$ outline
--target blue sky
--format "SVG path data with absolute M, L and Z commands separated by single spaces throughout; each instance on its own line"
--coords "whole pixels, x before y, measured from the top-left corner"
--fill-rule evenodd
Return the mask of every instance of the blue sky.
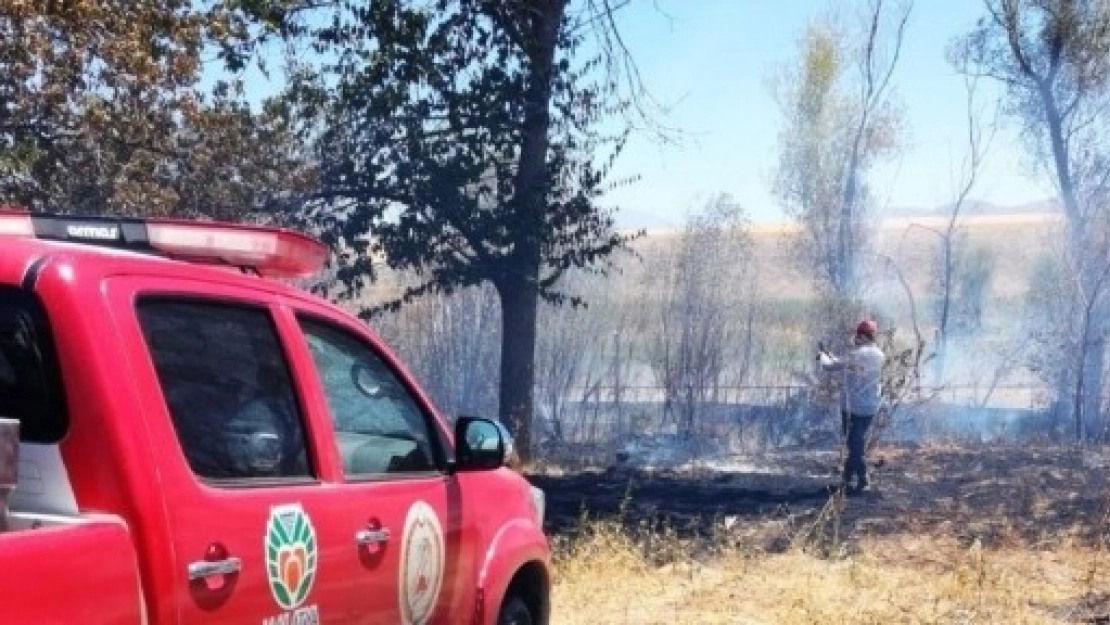
M 619 208 L 618 223 L 624 226 L 677 227 L 712 195 L 725 192 L 738 199 L 754 222 L 771 222 L 785 219 L 770 189 L 777 158 L 777 136 L 782 119 L 767 82 L 772 71 L 797 56 L 799 38 L 810 20 L 833 9 L 853 10 L 864 6 L 864 0 L 635 0 L 619 14 L 620 28 L 653 97 L 671 108 L 662 122 L 681 131 L 681 142 L 663 145 L 646 133 L 634 135 L 618 161 L 614 178 L 639 175 L 640 181 L 610 192 L 602 203 Z M 949 66 L 944 53 L 953 37 L 969 30 L 984 9 L 977 0 L 917 0 L 909 23 L 900 64 L 894 79 L 895 95 L 904 108 L 907 136 L 901 157 L 877 166 L 868 180 L 883 206 L 932 208 L 950 202 L 955 187 L 952 172 L 965 150 L 965 95 L 963 79 Z M 1052 185 L 1031 166 L 1011 124 L 1002 126 L 996 135 L 972 197 L 1003 205 L 1037 201 L 1053 196 Z M 247 96 L 253 100 L 273 94 L 279 86 L 251 70 L 247 75 Z M 989 83 L 980 86 L 980 96 L 997 96 L 997 85 Z
M 609 194 L 605 202 L 619 206 L 622 223 L 653 226 L 676 225 L 714 193 L 728 192 L 738 199 L 755 222 L 783 220 L 769 184 L 777 161 L 777 135 L 782 119 L 768 86 L 768 76 L 775 68 L 797 56 L 798 40 L 810 19 L 837 5 L 813 0 L 656 0 L 658 11 L 650 0 L 638 0 L 620 16 L 622 28 L 650 91 L 662 102 L 674 104 L 667 123 L 683 130 L 687 138 L 678 146 L 661 145 L 643 134 L 633 138 L 618 164 L 618 175 L 639 174 L 640 182 Z M 945 60 L 945 50 L 954 36 L 967 31 L 983 10 L 975 0 L 918 0 L 910 20 L 901 63 L 894 79 L 897 98 L 904 105 L 908 135 L 903 156 L 877 167 L 870 180 L 880 200 L 894 207 L 934 207 L 948 202 L 953 194 L 952 170 L 963 154 L 966 134 L 964 82 Z M 1017 204 L 1051 197 L 1053 188 L 1031 168 L 1013 128 L 1004 126 L 996 135 L 973 197 L 1001 204 Z M 999 93 L 995 85 L 986 83 L 979 90 L 985 96 Z M 839 4 L 844 7 L 863 5 L 859 0 Z

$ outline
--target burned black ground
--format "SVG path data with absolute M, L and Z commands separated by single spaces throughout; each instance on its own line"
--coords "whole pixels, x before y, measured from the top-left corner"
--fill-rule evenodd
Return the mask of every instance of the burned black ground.
M 841 530 L 844 536 L 942 532 L 989 545 L 1015 541 L 1044 547 L 1065 540 L 1093 541 L 1102 537 L 1106 522 L 1108 449 L 1044 445 L 1008 446 L 971 446 L 881 447 L 871 454 L 875 492 L 844 500 Z M 837 453 L 828 451 L 795 451 L 744 457 L 668 470 L 617 469 L 558 472 L 549 470 L 528 477 L 547 494 L 546 530 L 554 537 L 569 535 L 586 517 L 616 519 L 630 527 L 667 526 L 681 535 L 707 537 L 723 528 L 754 532 L 761 527 L 766 548 L 782 543 L 784 537 L 813 521 L 830 500 L 830 486 L 835 483 Z

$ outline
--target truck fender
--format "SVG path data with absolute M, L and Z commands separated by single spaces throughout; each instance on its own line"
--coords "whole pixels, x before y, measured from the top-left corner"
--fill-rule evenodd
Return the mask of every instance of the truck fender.
M 477 602 L 474 623 L 480 625 L 491 625 L 495 623 L 502 603 L 515 575 L 526 566 L 530 566 L 541 572 L 545 592 L 550 591 L 551 563 L 545 539 L 542 533 L 530 519 L 516 518 L 502 525 L 494 535 L 485 552 L 477 581 Z M 546 617 L 546 604 L 543 609 Z

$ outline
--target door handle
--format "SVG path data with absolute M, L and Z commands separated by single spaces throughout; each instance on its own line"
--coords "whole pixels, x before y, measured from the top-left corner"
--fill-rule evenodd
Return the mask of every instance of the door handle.
M 188 564 L 188 576 L 191 581 L 202 580 L 210 577 L 231 575 L 237 573 L 241 570 L 241 559 L 237 557 L 229 557 L 222 560 L 206 561 L 199 561 Z
M 375 545 L 385 543 L 389 541 L 391 534 L 390 530 L 386 528 L 378 529 L 363 529 L 356 532 L 355 538 L 356 544 L 360 546 Z

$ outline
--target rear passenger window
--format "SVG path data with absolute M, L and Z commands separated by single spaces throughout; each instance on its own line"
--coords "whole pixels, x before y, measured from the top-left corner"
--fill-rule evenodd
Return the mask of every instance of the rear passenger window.
M 55 348 L 48 321 L 42 306 L 34 295 L 21 289 L 4 286 L 0 288 L 0 417 L 20 420 L 20 437 L 23 441 L 39 443 L 55 443 L 61 440 L 67 430 L 68 419 Z
M 311 477 L 305 432 L 290 372 L 271 316 L 268 310 L 205 302 L 156 299 L 141 300 L 137 312 L 181 447 L 194 473 L 203 478 L 222 480 Z

